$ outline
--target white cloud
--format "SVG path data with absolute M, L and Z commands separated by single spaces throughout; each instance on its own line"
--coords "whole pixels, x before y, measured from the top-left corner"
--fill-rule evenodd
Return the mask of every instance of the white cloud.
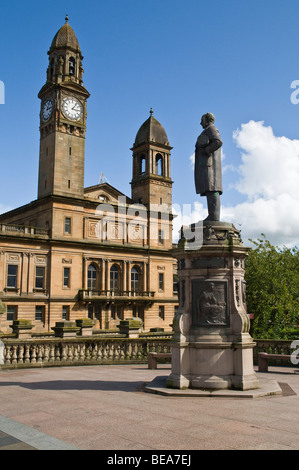
M 263 232 L 272 244 L 280 246 L 284 245 L 288 246 L 299 245 L 299 140 L 293 140 L 284 136 L 280 137 L 275 136 L 270 126 L 265 126 L 263 121 L 258 122 L 250 121 L 233 133 L 233 138 L 237 147 L 241 150 L 241 162 L 239 166 L 225 165 L 225 155 L 222 150 L 222 173 L 229 171 L 234 171 L 237 179 L 236 184 L 230 185 L 246 198 L 245 202 L 229 207 L 221 206 L 221 220 L 231 222 L 241 231 L 244 244 L 248 244 L 248 238 L 258 239 Z M 199 220 L 197 211 L 191 211 L 190 220 L 194 223 L 194 216 Z M 189 158 L 190 164 L 194 170 L 194 153 Z M 204 209 L 204 218 L 206 214 Z
M 240 177 L 235 186 L 238 191 L 247 197 L 247 201 L 232 207 L 222 207 L 221 220 L 229 220 L 242 229 L 243 237 L 258 238 L 263 232 L 272 244 L 292 246 L 299 243 L 299 194 L 298 190 L 299 176 L 299 140 L 292 140 L 286 137 L 279 137 L 275 136 L 271 127 L 266 127 L 263 122 L 250 121 L 246 124 L 242 124 L 241 128 L 233 133 L 233 137 L 237 146 L 242 150 L 242 161 L 238 169 Z

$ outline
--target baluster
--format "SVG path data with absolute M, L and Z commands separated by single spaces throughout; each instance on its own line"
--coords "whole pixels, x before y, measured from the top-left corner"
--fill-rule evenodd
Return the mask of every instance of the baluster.
M 61 360 L 60 345 L 61 344 L 55 344 L 55 358 L 58 363 Z
M 50 345 L 48 344 L 44 344 L 44 352 L 43 361 L 44 363 L 48 363 L 49 362 L 50 350 Z
M 33 344 L 31 348 L 31 361 L 32 365 L 34 363 L 36 363 L 36 346 Z
M 5 364 L 11 364 L 11 346 L 7 345 L 5 345 Z
M 55 360 L 55 345 L 51 343 L 49 346 L 49 362 L 54 362 Z
M 85 343 L 81 343 L 80 346 L 80 361 L 83 362 L 84 362 L 85 358 Z
M 43 347 L 42 345 L 38 345 L 37 350 L 37 363 L 42 363 L 43 361 Z
M 120 352 L 121 348 L 119 342 L 116 342 L 115 345 L 114 356 L 114 360 L 119 360 L 120 358 Z
M 137 352 L 136 356 L 136 360 L 137 359 L 139 360 L 141 357 L 141 350 L 140 346 L 141 346 L 140 342 L 136 342 L 136 347 L 137 349 L 136 354 Z
M 78 345 L 76 342 L 73 346 L 73 360 L 74 362 L 78 362 Z
M 85 360 L 88 361 L 90 360 L 90 345 L 86 344 L 85 351 Z
M 30 363 L 30 345 L 28 344 L 26 344 L 25 347 L 24 362 L 26 363 Z
M 102 343 L 98 343 L 97 354 L 97 361 L 101 362 L 103 357 L 103 343 L 101 342 Z
M 12 350 L 12 361 L 13 365 L 15 363 L 17 363 L 17 346 L 13 345 Z
M 107 344 L 106 342 L 102 342 L 102 359 L 104 362 L 107 358 Z
M 23 345 L 19 345 L 18 352 L 18 363 L 22 364 L 24 362 L 23 359 L 24 347 Z
M 94 362 L 97 358 L 97 344 L 95 341 L 92 345 L 92 359 Z
M 68 343 L 66 346 L 66 358 L 67 362 L 72 362 L 73 360 L 73 347 L 74 347 L 72 343 Z
M 66 347 L 64 343 L 62 343 L 61 346 L 61 361 L 66 361 Z
M 132 359 L 133 357 L 133 348 L 131 340 L 130 342 L 128 342 L 130 341 L 126 342 L 126 350 L 127 354 L 126 358 L 128 359 Z
M 125 358 L 125 354 L 126 342 L 121 341 L 119 344 L 119 359 L 122 360 Z

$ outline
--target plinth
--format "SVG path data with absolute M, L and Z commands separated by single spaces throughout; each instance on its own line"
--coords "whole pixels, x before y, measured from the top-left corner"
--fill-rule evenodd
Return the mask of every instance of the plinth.
M 231 223 L 210 221 L 195 224 L 188 228 L 182 227 L 182 236 L 174 255 L 178 261 L 179 297 L 179 306 L 173 322 L 174 336 L 172 346 L 172 371 L 167 380 L 167 387 L 183 389 L 185 388 L 219 390 L 224 389 L 249 390 L 259 388 L 259 383 L 253 368 L 253 349 L 255 345 L 249 333 L 250 323 L 246 305 L 245 260 L 250 249 L 243 246 L 239 231 Z M 187 233 L 188 239 L 183 235 Z

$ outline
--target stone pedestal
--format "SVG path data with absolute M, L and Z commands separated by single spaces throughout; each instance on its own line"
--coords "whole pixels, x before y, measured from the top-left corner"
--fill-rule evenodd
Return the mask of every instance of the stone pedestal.
M 24 319 L 20 319 L 18 320 L 14 320 L 12 325 L 10 325 L 12 329 L 13 334 L 15 334 L 17 338 L 22 339 L 26 339 L 31 338 L 31 331 L 33 327 L 33 326 L 30 320 Z
M 55 337 L 65 338 L 76 337 L 77 335 L 80 331 L 80 327 L 76 326 L 75 322 L 64 320 L 66 321 L 56 322 L 55 327 L 51 327 L 55 334 Z
M 139 338 L 139 336 L 142 331 L 143 323 L 141 319 L 139 318 L 127 318 L 129 319 L 121 320 L 119 325 L 118 326 L 120 334 L 124 334 L 129 338 Z
M 92 336 L 93 332 L 94 323 L 91 319 L 87 318 L 83 318 L 85 319 L 77 319 L 76 322 L 76 326 L 80 329 L 78 333 L 79 336 Z
M 172 348 L 172 372 L 167 381 L 167 387 L 176 388 L 213 389 L 211 390 L 227 389 L 248 390 L 258 388 L 259 384 L 253 368 L 253 351 L 254 343 L 249 333 L 250 321 L 246 306 L 246 293 L 244 276 L 245 270 L 244 262 L 250 248 L 243 247 L 239 231 L 232 224 L 223 222 L 205 222 L 194 225 L 190 228 L 195 230 L 195 241 L 191 242 L 182 237 L 174 254 L 178 261 L 179 294 L 180 304 L 173 323 L 174 337 Z M 191 235 L 189 226 L 189 240 Z

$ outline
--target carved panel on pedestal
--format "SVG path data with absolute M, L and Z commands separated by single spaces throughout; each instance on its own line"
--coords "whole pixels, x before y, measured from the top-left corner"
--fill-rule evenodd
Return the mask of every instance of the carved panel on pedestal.
M 192 308 L 193 326 L 214 326 L 229 327 L 228 293 L 228 285 L 226 280 L 198 279 L 194 279 L 192 282 Z

